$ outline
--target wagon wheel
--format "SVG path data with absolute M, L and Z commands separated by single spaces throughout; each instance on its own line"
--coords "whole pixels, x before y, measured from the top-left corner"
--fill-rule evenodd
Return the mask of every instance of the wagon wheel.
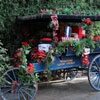
M 2 77 L 2 84 L 0 84 L 0 93 L 3 100 L 33 100 L 34 96 L 35 97 L 37 90 L 37 84 L 36 82 L 33 74 L 27 72 L 23 69 L 18 68 L 14 68 L 12 69 L 11 69 L 5 72 L 3 76 Z
M 62 77 L 65 81 L 69 80 L 67 81 L 72 80 L 76 77 L 76 76 L 78 72 L 79 71 L 75 68 L 71 68 L 73 69 L 70 69 L 66 71 L 63 73 L 63 77 Z
M 97 55 L 92 61 L 90 64 L 90 65 L 88 69 L 88 79 L 91 86 L 93 88 L 96 90 L 100 91 L 100 55 Z

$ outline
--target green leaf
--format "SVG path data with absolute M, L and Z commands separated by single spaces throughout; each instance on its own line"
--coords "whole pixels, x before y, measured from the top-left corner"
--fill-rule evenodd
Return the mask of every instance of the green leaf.
M 39 81 L 40 81 L 38 73 L 36 73 L 35 76 L 36 80 Z
M 77 6 L 76 9 L 80 10 L 80 6 Z
M 29 54 L 30 50 L 25 50 L 25 53 L 26 55 Z

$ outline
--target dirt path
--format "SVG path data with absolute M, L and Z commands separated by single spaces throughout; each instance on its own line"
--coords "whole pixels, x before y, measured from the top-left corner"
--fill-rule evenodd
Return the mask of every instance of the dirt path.
M 100 100 L 100 92 L 98 92 L 92 89 L 89 84 L 88 81 L 87 77 L 80 77 L 82 78 L 77 78 L 73 80 L 66 83 L 67 82 L 58 83 L 48 84 L 50 85 L 46 84 L 40 84 L 39 86 L 39 90 L 35 99 L 36 100 Z

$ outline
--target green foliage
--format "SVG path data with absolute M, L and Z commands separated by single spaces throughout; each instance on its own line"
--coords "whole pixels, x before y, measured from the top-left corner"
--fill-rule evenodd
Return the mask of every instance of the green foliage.
M 91 52 L 96 48 L 100 48 L 99 43 L 100 45 L 100 42 L 96 43 L 98 42 L 92 42 L 91 38 L 86 39 L 88 38 L 83 38 L 85 39 L 80 39 L 82 40 L 75 42 L 77 41 L 68 41 L 66 40 L 61 43 L 58 43 L 58 45 L 55 49 L 56 52 L 57 50 L 59 55 L 60 54 L 65 53 L 66 48 L 71 50 L 71 48 L 73 48 L 73 52 L 75 52 L 76 56 L 82 55 L 82 54 L 84 50 L 83 48 L 90 48 Z
M 9 62 L 9 57 L 7 55 L 7 49 L 3 48 L 3 45 L 1 41 L 0 42 L 0 78 L 1 76 L 4 72 L 6 70 L 11 67 L 8 62 Z
M 45 9 L 43 10 L 50 9 L 54 9 L 65 8 L 67 9 L 63 10 L 63 13 L 67 12 L 67 13 L 72 15 L 72 12 L 79 12 L 79 14 L 82 10 L 83 14 L 83 16 L 84 14 L 85 16 L 87 11 L 89 16 L 90 15 L 100 13 L 99 11 L 100 1 L 100 0 L 88 0 L 88 3 L 87 0 L 81 0 L 81 3 L 80 0 L 0 0 L 0 38 L 3 42 L 6 47 L 7 48 L 8 48 L 10 53 L 13 53 L 18 46 L 16 45 L 19 45 L 22 40 L 20 39 L 24 36 L 21 35 L 23 34 L 16 31 L 17 26 L 15 26 L 15 22 L 16 16 L 19 16 L 32 15 L 40 12 L 41 9 Z M 56 12 L 59 14 L 60 14 L 60 12 Z M 91 14 L 90 12 L 95 12 Z
M 35 76 L 36 81 L 40 81 L 38 73 L 36 73 Z
M 24 84 L 27 83 L 29 84 L 33 82 L 34 80 L 30 73 L 24 68 L 20 68 L 20 69 L 17 75 L 19 75 L 16 77 L 20 77 L 19 78 Z
M 98 27 L 92 29 L 93 35 L 94 36 L 100 36 L 100 28 Z

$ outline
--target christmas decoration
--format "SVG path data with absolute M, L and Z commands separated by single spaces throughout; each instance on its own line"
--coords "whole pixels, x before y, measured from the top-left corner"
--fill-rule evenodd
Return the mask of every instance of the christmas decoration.
M 62 37 L 62 41 L 66 41 L 64 40 L 71 41 L 69 40 L 75 41 L 79 41 L 79 39 L 78 38 L 70 37 Z
M 59 27 L 58 20 L 58 19 L 57 15 L 53 14 L 55 15 L 51 16 L 52 22 L 51 20 L 51 24 L 55 25 L 54 26 L 54 30 L 57 31 Z
M 58 41 L 56 30 L 57 31 L 59 27 L 58 18 L 56 14 L 55 13 L 52 17 L 51 15 L 52 22 L 51 20 L 50 26 L 53 30 L 53 39 L 54 43 L 53 43 L 55 47 L 55 43 L 56 45 Z
M 29 62 L 29 66 L 27 68 L 30 73 L 34 71 L 34 65 L 30 63 Z
M 44 50 L 45 52 L 49 52 L 49 49 L 51 46 L 52 39 L 50 38 L 42 38 L 41 40 L 40 38 L 40 43 L 38 45 L 38 51 L 40 51 Z
M 83 56 L 82 63 L 88 66 L 90 62 L 89 62 L 88 58 L 90 53 L 90 48 L 84 48 Z
M 90 62 L 89 61 L 88 59 L 89 55 L 88 54 L 83 56 L 82 63 L 88 66 Z

